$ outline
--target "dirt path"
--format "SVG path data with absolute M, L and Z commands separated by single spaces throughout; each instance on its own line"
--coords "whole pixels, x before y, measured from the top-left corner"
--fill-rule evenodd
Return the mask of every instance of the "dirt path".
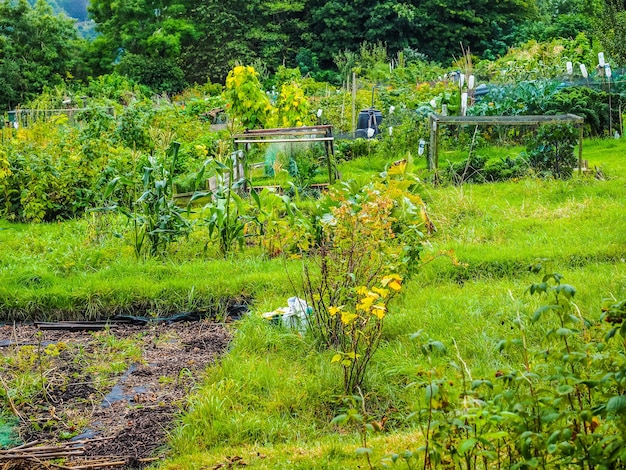
M 0 399 L 6 414 L 12 413 L 20 416 L 19 437 L 24 442 L 38 441 L 47 445 L 65 444 L 79 441 L 84 455 L 66 461 L 65 466 L 73 467 L 89 460 L 124 462 L 115 468 L 136 468 L 163 452 L 167 432 L 172 428 L 177 413 L 186 405 L 185 398 L 200 377 L 204 369 L 226 350 L 230 337 L 227 327 L 206 321 L 169 323 L 162 322 L 143 326 L 119 325 L 97 332 L 41 330 L 32 325 L 0 327 L 0 352 L 3 356 L 3 365 L 0 371 Z M 33 466 L 7 468 L 45 468 Z

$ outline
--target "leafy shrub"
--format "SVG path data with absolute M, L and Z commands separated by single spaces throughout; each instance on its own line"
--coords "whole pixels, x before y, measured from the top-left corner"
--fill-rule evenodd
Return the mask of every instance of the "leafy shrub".
M 258 127 L 262 128 L 270 116 L 272 109 L 269 99 L 263 91 L 259 79 L 259 75 L 252 66 L 238 66 L 229 72 L 226 82 L 226 86 L 225 97 L 229 107 L 228 112 L 233 118 L 239 119 L 244 127 L 251 129 Z
M 344 392 L 353 395 L 362 386 L 369 361 L 379 345 L 388 304 L 394 293 L 401 290 L 402 281 L 417 269 L 425 233 L 431 228 L 421 198 L 409 191 L 410 181 L 403 178 L 402 168 L 394 167 L 383 180 L 361 187 L 348 183 L 343 184 L 342 189 L 331 194 L 329 199 L 319 205 L 327 208 L 310 227 L 317 232 L 313 235 L 319 255 L 319 267 L 314 269 L 314 264 L 305 267 L 304 286 L 307 301 L 314 307 L 315 315 L 310 329 L 319 345 L 336 351 L 333 361 L 339 363 L 343 370 Z
M 573 286 L 562 283 L 563 277 L 556 273 L 547 273 L 526 291 L 545 299 L 533 312 L 517 312 L 510 320 L 511 334 L 500 341 L 496 347 L 503 355 L 518 358 L 510 369 L 497 370 L 492 378 L 473 379 L 468 369 L 450 360 L 451 370 L 457 370 L 460 388 L 454 388 L 452 377 L 444 377 L 435 367 L 411 384 L 423 388 L 419 411 L 411 416 L 417 420 L 425 440 L 414 450 L 390 455 L 383 461 L 387 468 L 399 460 L 427 469 L 453 464 L 461 468 L 513 468 L 622 468 L 626 462 L 626 396 L 625 307 L 626 301 L 610 301 L 605 306 L 602 321 L 588 320 L 573 302 L 577 290 Z M 447 354 L 442 343 L 422 338 L 419 333 L 412 336 L 423 343 L 421 349 L 428 357 Z M 530 267 L 535 273 L 541 269 L 541 264 Z
M 3 151 L 8 167 L 0 181 L 0 203 L 2 203 L 4 216 L 11 220 L 40 222 L 72 218 L 83 213 L 86 208 L 91 207 L 98 197 L 96 185 L 107 163 L 107 158 L 103 158 L 99 155 L 82 153 L 79 136 L 75 129 L 67 126 L 67 117 L 59 116 L 54 123 L 38 123 L 27 133 L 20 132 L 17 137 L 4 143 Z M 45 135 L 43 142 L 35 138 L 40 135 Z
M 556 39 L 546 42 L 539 42 L 535 40 L 531 40 L 517 47 L 510 48 L 506 55 L 493 61 L 480 61 L 474 69 L 477 76 L 492 82 L 509 83 L 514 83 L 522 81 L 550 79 L 562 77 L 566 62 L 570 61 L 574 63 L 593 63 L 595 59 L 589 38 L 581 33 L 573 39 Z
M 567 178 L 571 176 L 577 161 L 574 151 L 579 135 L 575 128 L 570 125 L 555 125 L 553 126 L 541 126 L 530 140 L 527 146 L 526 155 L 530 166 L 541 175 L 546 176 L 552 176 L 558 178 Z
M 280 92 L 276 104 L 275 124 L 273 119 L 271 124 L 280 127 L 297 127 L 310 124 L 312 117 L 309 112 L 309 103 L 304 94 L 302 88 L 295 82 L 281 84 Z
M 455 184 L 461 184 L 467 182 L 473 182 L 477 183 L 501 181 L 524 176 L 528 169 L 528 163 L 523 157 L 519 156 L 514 158 L 510 157 L 503 158 L 496 160 L 487 160 L 487 158 L 478 154 L 474 154 L 464 161 L 449 164 L 445 171 L 444 176 Z
M 614 130 L 619 129 L 620 121 L 620 111 L 626 104 L 624 96 L 617 94 L 611 94 L 611 110 L 609 106 L 609 96 L 607 92 L 586 87 L 573 87 L 563 89 L 551 96 L 544 108 L 545 114 L 563 114 L 570 113 L 584 117 L 586 133 L 592 136 L 608 136 L 610 127 Z

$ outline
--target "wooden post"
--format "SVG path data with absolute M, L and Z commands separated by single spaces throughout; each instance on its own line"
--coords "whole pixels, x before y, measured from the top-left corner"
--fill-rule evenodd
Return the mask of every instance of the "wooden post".
M 438 170 L 438 127 L 436 117 L 433 113 L 429 116 L 430 126 L 430 142 L 428 152 L 429 159 L 428 164 L 428 169 Z
M 578 163 L 579 175 L 582 175 L 582 170 L 583 172 L 582 166 L 582 162 L 583 142 L 583 124 L 579 124 L 579 148 Z
M 355 133 L 356 131 L 356 94 L 357 90 L 356 85 L 356 72 L 353 72 L 352 77 L 352 132 Z
M 332 160 L 334 156 L 333 141 L 325 141 L 324 143 L 326 152 L 328 169 L 329 183 L 332 185 L 334 181 L 333 174 L 333 162 Z M 327 138 L 328 137 L 332 137 L 332 132 L 331 128 L 328 128 L 325 134 Z

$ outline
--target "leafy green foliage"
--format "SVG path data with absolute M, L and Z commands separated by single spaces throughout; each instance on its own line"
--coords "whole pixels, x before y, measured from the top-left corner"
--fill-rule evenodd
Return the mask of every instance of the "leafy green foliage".
M 485 157 L 478 154 L 473 154 L 466 160 L 459 162 L 450 162 L 444 174 L 448 179 L 456 184 L 461 184 L 467 182 L 474 182 L 478 183 L 500 181 L 524 176 L 527 172 L 529 167 L 528 162 L 522 157 L 508 157 L 495 160 L 489 160 Z
M 530 166 L 540 174 L 552 176 L 556 178 L 566 178 L 570 177 L 577 162 L 577 158 L 574 151 L 579 135 L 575 128 L 570 125 L 561 125 L 559 126 L 543 126 L 539 128 L 533 138 L 530 139 L 527 148 L 527 156 Z
M 495 83 L 504 83 L 515 84 L 521 81 L 559 79 L 563 76 L 566 69 L 566 62 L 592 64 L 597 60 L 591 45 L 590 39 L 583 34 L 577 34 L 574 38 L 566 39 L 560 38 L 544 41 L 530 40 L 518 46 L 509 48 L 507 52 L 497 59 L 492 57 L 487 60 L 479 61 L 475 68 L 476 75 Z
M 216 159 L 212 159 L 206 162 L 198 176 L 197 182 L 204 178 L 205 171 L 214 174 L 215 188 L 210 188 L 209 192 L 196 192 L 190 202 L 208 196 L 212 199 L 202 209 L 203 223 L 207 226 L 209 240 L 217 240 L 219 251 L 225 257 L 232 253 L 237 246 L 243 250 L 247 235 L 247 225 L 256 221 L 251 214 L 250 201 L 239 195 L 250 182 L 241 173 L 239 163 L 242 156 L 237 152 L 226 157 L 224 162 Z M 260 209 L 260 199 L 255 191 L 251 191 L 251 197 Z
M 188 13 L 189 4 L 185 1 L 171 2 L 156 5 L 142 0 L 130 3 L 120 3 L 107 0 L 95 0 L 90 2 L 89 12 L 98 24 L 98 29 L 102 36 L 98 38 L 101 53 L 108 54 L 108 64 L 119 63 L 120 70 L 141 83 L 150 87 L 156 92 L 179 92 L 185 83 L 183 74 L 177 60 L 184 46 L 193 40 L 197 34 L 193 22 Z
M 560 114 L 571 113 L 584 117 L 586 133 L 591 136 L 609 136 L 609 129 L 619 129 L 620 117 L 620 108 L 624 106 L 625 102 L 623 95 L 612 93 L 610 98 L 608 92 L 587 87 L 573 87 L 563 89 L 552 95 L 547 101 L 544 108 L 546 114 Z M 609 98 L 611 102 L 611 109 L 609 105 Z
M 61 83 L 72 71 L 74 63 L 77 58 L 77 35 L 72 22 L 67 17 L 54 15 L 53 11 L 46 1 L 38 0 L 33 8 L 24 0 L 16 2 L 4 1 L 0 3 L 0 81 L 4 84 L 0 89 L 0 109 L 6 110 L 24 103 L 38 94 L 47 86 L 53 86 Z
M 164 255 L 169 244 L 190 232 L 190 222 L 183 217 L 184 210 L 175 204 L 172 198 L 173 192 L 173 173 L 180 145 L 178 142 L 173 142 L 164 155 L 150 155 L 144 168 L 140 183 L 142 193 L 130 208 L 119 205 L 113 205 L 102 209 L 121 213 L 128 218 L 131 224 L 131 237 L 137 259 L 145 254 L 154 257 Z M 129 186 L 132 192 L 136 185 L 135 181 L 120 177 L 116 177 L 109 184 L 105 193 L 105 198 L 111 196 L 119 184 Z
M 468 114 L 493 116 L 504 115 L 551 114 L 557 114 L 554 109 L 550 107 L 552 98 L 558 93 L 559 82 L 550 80 L 548 81 L 521 81 L 513 85 L 505 86 L 494 86 L 490 87 L 488 97 L 483 98 L 468 110 Z
M 81 152 L 76 130 L 71 128 L 64 116 L 59 116 L 54 122 L 38 124 L 32 127 L 31 142 L 23 139 L 20 131 L 16 137 L 5 143 L 2 154 L 8 164 L 0 181 L 0 199 L 3 216 L 10 220 L 39 222 L 65 219 L 84 214 L 85 209 L 91 207 L 99 197 L 96 190 L 103 169 L 107 164 L 108 157 Z M 43 141 L 36 138 L 37 134 L 46 136 Z
M 410 191 L 410 178 L 405 179 L 398 168 L 387 174 L 385 179 L 363 187 L 344 182 L 343 191 L 337 192 L 319 206 L 325 208 L 312 226 L 320 258 L 319 273 L 312 271 L 312 267 L 305 266 L 304 285 L 306 296 L 316 313 L 310 329 L 319 345 L 336 350 L 332 361 L 340 364 L 343 370 L 343 384 L 345 394 L 353 394 L 362 386 L 369 363 L 380 342 L 383 324 L 389 301 L 402 287 L 402 280 L 410 276 L 418 267 L 424 234 L 430 227 L 421 199 Z
M 538 282 L 531 285 L 526 292 L 545 299 L 545 303 L 537 307 L 531 315 L 519 312 L 510 319 L 512 333 L 498 343 L 497 348 L 502 354 L 515 359 L 521 366 L 497 370 L 494 379 L 475 379 L 460 355 L 449 363 L 462 384 L 460 391 L 454 390 L 449 376 L 444 378 L 438 373 L 435 358 L 448 354 L 442 344 L 424 337 L 421 333 L 415 334 L 432 367 L 429 373 L 411 385 L 423 388 L 422 408 L 411 417 L 418 419 L 426 442 L 404 456 L 414 463 L 421 461 L 424 468 L 435 468 L 447 462 L 454 462 L 462 468 L 488 468 L 506 463 L 510 468 L 527 468 L 577 465 L 598 466 L 622 466 L 626 455 L 623 451 L 625 392 L 623 380 L 626 364 L 623 337 L 612 343 L 612 338 L 624 332 L 608 323 L 589 322 L 575 307 L 576 288 L 562 283 L 563 277 L 556 273 L 545 273 Z M 397 461 L 399 454 L 392 454 L 383 461 L 387 467 Z M 530 267 L 535 272 L 543 271 L 543 265 L 537 264 Z
M 226 82 L 225 98 L 228 104 L 228 112 L 234 119 L 238 119 L 244 127 L 251 129 L 258 127 L 263 127 L 270 116 L 272 108 L 268 98 L 262 90 L 258 75 L 252 66 L 236 66 L 228 75 Z
M 604 0 L 604 10 L 601 16 L 601 21 L 597 22 L 595 31 L 607 52 L 619 63 L 623 63 L 626 59 L 626 49 L 622 40 L 626 31 L 626 9 L 624 3 L 617 0 Z

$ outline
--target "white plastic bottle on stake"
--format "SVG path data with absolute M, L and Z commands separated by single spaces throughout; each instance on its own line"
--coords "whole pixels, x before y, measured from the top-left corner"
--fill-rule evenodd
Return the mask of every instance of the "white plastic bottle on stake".
M 467 110 L 468 94 L 467 92 L 463 92 L 461 95 L 461 115 L 464 116 L 466 115 Z

